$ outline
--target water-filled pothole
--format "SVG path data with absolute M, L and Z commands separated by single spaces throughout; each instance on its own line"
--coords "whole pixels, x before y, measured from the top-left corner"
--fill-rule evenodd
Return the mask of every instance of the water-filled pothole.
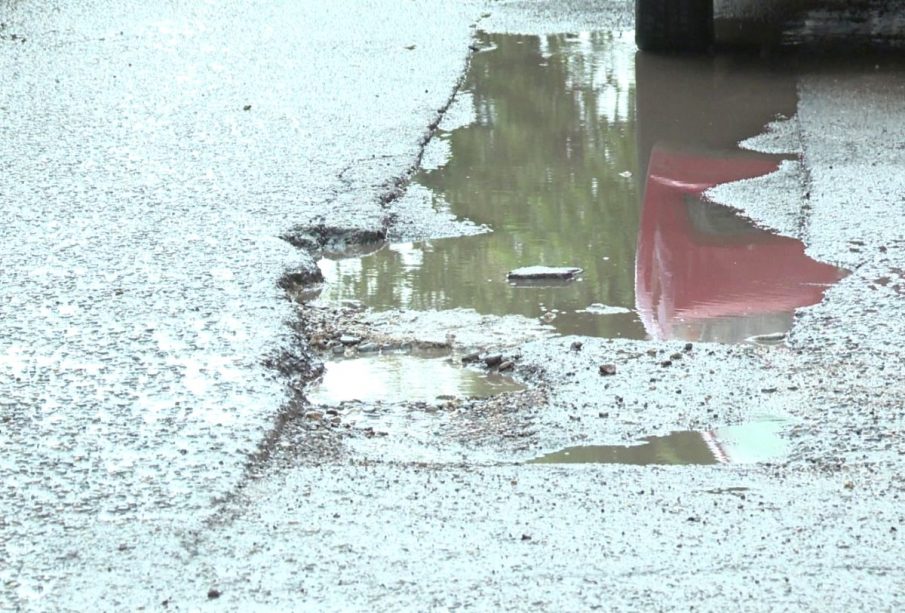
M 786 441 L 779 435 L 786 422 L 782 420 L 771 420 L 765 419 L 747 424 L 727 427 L 707 432 L 681 431 L 658 437 L 646 437 L 637 445 L 576 446 L 535 458 L 531 463 L 555 464 L 566 463 L 609 463 L 643 465 L 675 465 L 731 463 L 751 463 L 775 461 L 786 455 Z
M 729 209 L 706 201 L 704 191 L 718 184 L 767 174 L 777 169 L 783 157 L 741 151 L 736 143 L 761 132 L 778 114 L 794 115 L 797 101 L 793 76 L 767 66 L 735 58 L 653 58 L 635 54 L 631 41 L 609 34 L 534 36 L 484 34 L 480 43 L 490 49 L 475 55 L 460 98 L 472 106 L 473 122 L 436 135 L 448 153 L 446 161 L 417 173 L 412 188 L 429 194 L 434 207 L 491 228 L 492 232 L 468 237 L 394 243 L 368 256 L 321 262 L 327 281 L 320 299 L 327 304 L 354 298 L 377 310 L 471 308 L 485 314 L 519 314 L 549 322 L 561 333 L 611 337 L 696 340 L 730 342 L 788 331 L 795 308 L 820 302 L 826 287 L 843 277 L 843 271 L 808 258 L 800 241 L 761 230 Z M 578 279 L 567 283 L 515 284 L 507 281 L 508 271 L 530 265 L 577 266 L 584 270 Z
M 525 389 L 511 378 L 496 372 L 487 373 L 461 366 L 448 357 L 415 355 L 399 352 L 373 356 L 334 360 L 327 362 L 325 374 L 321 380 L 308 394 L 308 400 L 314 404 L 325 405 L 337 405 L 343 402 L 356 401 L 369 403 L 397 401 L 435 403 L 454 398 L 480 398 Z

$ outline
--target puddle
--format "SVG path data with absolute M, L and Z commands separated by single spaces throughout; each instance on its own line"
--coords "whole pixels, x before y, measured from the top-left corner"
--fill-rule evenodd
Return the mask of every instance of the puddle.
M 748 424 L 728 427 L 709 432 L 681 431 L 664 436 L 644 438 L 639 444 L 627 446 L 584 446 L 572 447 L 536 458 L 530 463 L 607 463 L 645 465 L 703 465 L 723 463 L 753 463 L 774 461 L 786 455 L 786 443 L 779 433 L 787 422 L 783 420 L 762 420 Z
M 375 356 L 335 360 L 326 363 L 326 370 L 321 382 L 308 393 L 308 399 L 312 404 L 335 405 L 348 401 L 374 402 L 422 402 L 433 404 L 452 398 L 483 397 L 525 389 L 508 377 L 495 373 L 484 373 L 454 364 L 449 357 L 427 357 L 409 354 L 394 353 Z
M 472 308 L 483 314 L 518 314 L 540 319 L 561 333 L 609 337 L 735 342 L 784 333 L 791 327 L 794 309 L 821 301 L 825 287 L 843 277 L 843 271 L 807 258 L 801 242 L 762 231 L 726 208 L 704 201 L 701 194 L 715 184 L 772 173 L 784 157 L 740 151 L 735 143 L 758 134 L 779 114 L 793 116 L 797 103 L 794 75 L 740 58 L 653 58 L 635 53 L 631 35 L 594 34 L 537 36 L 482 34 L 480 44 L 488 49 L 475 55 L 460 98 L 472 105 L 473 122 L 436 135 L 448 158 L 416 175 L 411 189 L 427 192 L 435 208 L 492 229 L 492 233 L 456 238 L 392 244 L 365 257 L 321 261 L 326 281 L 319 300 L 327 304 L 353 298 L 376 310 Z M 506 281 L 509 270 L 534 265 L 581 267 L 579 278 L 563 283 L 515 284 Z

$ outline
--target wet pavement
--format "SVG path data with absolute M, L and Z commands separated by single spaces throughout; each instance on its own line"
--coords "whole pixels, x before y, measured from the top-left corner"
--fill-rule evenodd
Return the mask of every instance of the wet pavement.
M 613 608 L 896 610 L 902 607 L 903 391 L 901 384 L 905 239 L 894 220 L 901 206 L 905 84 L 885 8 L 803 13 L 792 21 L 794 56 L 759 51 L 754 62 L 723 54 L 667 71 L 728 94 L 730 114 L 699 103 L 702 146 L 687 145 L 688 132 L 645 121 L 644 100 L 685 101 L 697 90 L 643 77 L 650 66 L 630 47 L 630 2 L 439 3 L 425 0 L 400 6 L 388 3 L 274 6 L 220 4 L 150 7 L 133 3 L 0 6 L 1 193 L 6 218 L 0 354 L 0 471 L 6 489 L 0 503 L 0 607 L 15 610 L 154 609 L 407 609 L 464 607 L 547 610 Z M 752 299 L 780 315 L 721 314 L 707 327 L 688 322 L 699 306 L 668 310 L 661 291 L 646 315 L 637 282 L 649 181 L 668 160 L 645 152 L 725 153 L 740 181 L 663 182 L 682 191 L 684 221 L 781 251 L 771 282 L 790 272 L 777 300 Z M 482 168 L 481 151 L 519 164 L 543 164 L 530 139 L 545 137 L 551 96 L 567 119 L 586 98 L 616 99 L 633 90 L 634 103 L 602 118 L 585 105 L 585 125 L 561 124 L 565 137 L 597 137 L 620 125 L 625 149 L 594 159 L 599 186 L 635 199 L 605 201 L 603 212 L 632 228 L 593 245 L 599 255 L 633 262 L 617 269 L 545 259 L 528 210 L 516 206 L 544 188 L 543 174 L 525 172 L 530 189 L 519 193 L 487 174 L 507 215 L 470 196 L 461 178 Z M 428 347 L 453 357 L 500 355 L 520 389 L 467 400 L 468 387 L 411 402 L 343 401 L 333 408 L 315 407 L 306 398 L 343 335 L 395 349 Z M 370 255 L 397 275 L 408 266 L 410 284 L 377 285 L 346 263 L 360 287 L 316 306 L 286 300 L 318 275 L 314 261 L 357 243 L 387 237 L 392 245 Z M 476 66 L 488 69 L 507 41 L 531 51 L 532 62 L 514 62 L 502 76 L 523 79 L 555 69 L 574 95 L 556 98 L 542 80 L 507 87 L 542 92 L 535 128 L 496 133 L 490 110 L 530 114 L 505 88 L 475 93 Z M 432 286 L 418 267 L 445 252 L 459 233 L 503 249 L 516 235 L 533 261 L 488 259 L 492 282 L 455 298 L 469 276 L 452 266 L 452 283 Z M 536 458 L 574 448 L 690 452 L 695 464 L 530 463 Z M 504 280 L 509 269 L 541 263 L 585 268 L 564 308 L 553 305 L 563 288 L 512 288 Z M 569 229 L 550 244 L 596 240 L 577 216 L 558 224 L 569 202 L 548 187 L 545 223 Z M 852 22 L 857 48 L 873 50 L 846 62 L 812 45 L 828 27 L 835 39 Z M 632 78 L 599 81 L 601 89 L 565 78 L 593 66 Z M 521 289 L 548 293 L 544 300 L 492 306 Z M 572 336 L 565 322 L 587 318 L 602 331 Z M 759 229 L 735 216 L 708 217 L 716 202 L 737 209 Z M 590 169 L 576 180 L 575 198 L 591 201 Z M 347 297 L 386 300 L 375 310 L 338 302 Z M 763 415 L 784 416 L 764 431 L 743 433 Z M 559 182 L 571 180 L 561 153 L 550 167 Z M 466 370 L 483 381 L 497 375 L 486 363 Z M 513 218 L 511 231 L 480 234 L 482 224 L 504 226 Z M 643 85 L 661 82 L 670 88 L 647 97 Z M 414 298 L 447 310 L 411 310 Z M 708 343 L 701 340 L 744 340 L 754 334 L 761 343 Z M 443 357 L 441 371 L 467 372 Z M 488 134 L 508 148 L 485 148 Z
M 419 4 L 400 12 L 378 3 L 365 10 L 346 2 L 321 5 L 214 2 L 194 5 L 90 1 L 0 4 L 0 193 L 3 275 L 0 283 L 0 476 L 5 487 L 0 512 L 0 609 L 67 609 L 84 583 L 97 583 L 90 609 L 132 609 L 139 602 L 127 597 L 130 573 L 155 559 L 154 583 L 179 583 L 186 533 L 200 527 L 212 504 L 243 480 L 249 463 L 291 398 L 290 381 L 265 364 L 294 362 L 296 379 L 310 373 L 303 346 L 286 324 L 296 316 L 278 282 L 283 273 L 313 271 L 314 259 L 279 238 L 285 231 L 351 199 L 363 203 L 344 220 L 334 215 L 331 223 L 349 231 L 381 221 L 381 185 L 413 164 L 426 127 L 448 99 L 464 64 L 477 9 Z

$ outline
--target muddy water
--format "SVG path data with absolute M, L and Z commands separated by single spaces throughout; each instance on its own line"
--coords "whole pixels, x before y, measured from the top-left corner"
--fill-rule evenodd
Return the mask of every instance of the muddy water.
M 786 454 L 786 442 L 779 434 L 786 421 L 775 419 L 763 419 L 753 423 L 730 427 L 708 432 L 681 431 L 660 437 L 647 437 L 636 445 L 587 446 L 573 447 L 539 457 L 532 463 L 613 463 L 643 465 L 672 465 L 763 462 L 780 459 Z
M 737 58 L 671 59 L 636 55 L 630 38 L 604 34 L 543 36 L 483 35 L 464 86 L 463 98 L 471 102 L 473 122 L 436 135 L 449 153 L 445 162 L 417 174 L 413 188 L 429 192 L 434 206 L 493 230 L 477 236 L 415 242 L 398 242 L 365 257 L 321 262 L 327 281 L 320 300 L 356 299 L 377 310 L 472 308 L 484 314 L 520 314 L 550 323 L 560 332 L 598 336 L 736 342 L 758 335 L 782 333 L 791 326 L 793 309 L 821 301 L 824 289 L 843 275 L 841 271 L 808 258 L 800 241 L 768 233 L 725 208 L 706 202 L 704 190 L 722 182 L 764 175 L 776 169 L 783 158 L 740 151 L 735 143 L 757 134 L 778 115 L 793 116 L 796 105 L 794 78 L 772 67 Z M 507 283 L 506 272 L 529 265 L 578 266 L 585 272 L 571 283 L 524 286 Z

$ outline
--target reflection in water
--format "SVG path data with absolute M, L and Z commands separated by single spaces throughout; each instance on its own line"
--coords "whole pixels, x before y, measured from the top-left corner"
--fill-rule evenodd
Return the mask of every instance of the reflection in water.
M 760 230 L 728 209 L 702 200 L 703 193 L 714 185 L 768 174 L 777 170 L 782 157 L 738 150 L 737 142 L 762 132 L 763 126 L 780 115 L 793 116 L 797 102 L 793 75 L 745 58 L 731 57 L 705 59 L 664 57 L 639 54 L 636 58 L 639 156 L 645 181 L 635 267 L 636 306 L 648 333 L 652 338 L 729 342 L 789 331 L 796 308 L 819 303 L 827 286 L 841 279 L 846 272 L 806 257 L 801 241 Z
M 417 173 L 414 187 L 432 193 L 434 206 L 493 229 L 492 233 L 468 237 L 396 244 L 365 257 L 321 262 L 327 282 L 320 299 L 325 302 L 357 298 L 372 308 L 433 309 L 471 308 L 481 313 L 541 317 L 562 333 L 617 337 L 737 342 L 753 336 L 788 331 L 795 308 L 819 302 L 826 286 L 840 279 L 843 272 L 807 258 L 800 242 L 761 231 L 725 208 L 701 201 L 704 190 L 719 183 L 773 172 L 782 158 L 740 151 L 735 143 L 757 134 L 779 114 L 793 115 L 797 103 L 793 76 L 753 61 L 734 58 L 666 58 L 636 54 L 630 39 L 607 34 L 527 36 L 482 35 L 487 51 L 476 54 L 464 86 L 473 104 L 475 120 L 467 126 L 438 134 L 451 152 L 446 164 Z M 511 269 L 534 265 L 582 267 L 581 279 L 565 284 L 509 284 L 505 276 Z
M 374 308 L 447 309 L 462 307 L 489 314 L 520 314 L 535 318 L 558 310 L 552 324 L 565 333 L 644 338 L 645 332 L 634 310 L 633 265 L 638 223 L 638 189 L 630 174 L 636 172 L 637 159 L 634 126 L 633 44 L 631 38 L 602 34 L 545 36 L 483 35 L 482 44 L 496 47 L 475 55 L 465 85 L 474 105 L 474 123 L 438 136 L 448 142 L 452 157 L 440 168 L 420 172 L 413 181 L 433 194 L 436 207 L 448 208 L 456 215 L 490 227 L 494 232 L 477 236 L 394 245 L 365 259 L 322 263 L 328 283 L 321 300 L 359 299 Z M 515 286 L 506 282 L 506 274 L 517 267 L 538 265 L 582 267 L 582 279 L 563 286 Z M 607 315 L 587 308 L 593 304 L 622 308 Z
M 785 422 L 781 420 L 762 420 L 753 423 L 725 428 L 710 432 L 679 431 L 666 436 L 645 438 L 641 444 L 630 446 L 588 446 L 572 447 L 537 458 L 531 463 L 610 463 L 644 465 L 673 465 L 766 462 L 780 458 L 786 453 L 786 444 L 779 434 Z
M 663 149 L 656 145 L 651 154 L 636 263 L 636 298 L 639 312 L 650 335 L 657 339 L 682 338 L 688 340 L 735 342 L 752 336 L 782 332 L 791 328 L 792 314 L 795 308 L 819 303 L 827 287 L 844 276 L 844 271 L 805 256 L 803 243 L 743 224 L 725 209 L 702 202 L 699 197 L 704 190 L 718 183 L 748 176 L 758 176 L 775 169 L 775 164 L 759 159 L 737 160 L 730 163 Z
M 436 402 L 439 397 L 486 397 L 504 392 L 517 391 L 524 388 L 511 379 L 495 373 L 485 374 L 455 365 L 446 357 L 419 357 L 407 354 L 386 354 L 378 356 L 349 359 L 328 362 L 323 379 L 308 395 L 308 399 L 312 404 L 335 405 L 346 401 L 379 402 Z

